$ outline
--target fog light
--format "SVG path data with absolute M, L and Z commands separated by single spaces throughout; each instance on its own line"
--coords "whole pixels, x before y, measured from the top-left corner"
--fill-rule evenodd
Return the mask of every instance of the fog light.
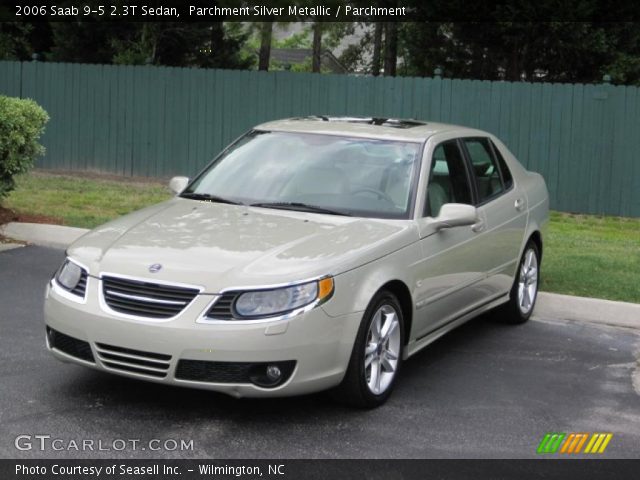
M 247 373 L 248 375 L 248 379 L 255 385 L 264 388 L 274 388 L 286 382 L 291 376 L 295 368 L 296 362 L 292 360 L 285 361 L 267 362 L 251 364 Z
M 273 382 L 275 382 L 279 380 L 282 374 L 280 368 L 276 365 L 268 365 L 266 370 L 266 374 L 268 379 Z

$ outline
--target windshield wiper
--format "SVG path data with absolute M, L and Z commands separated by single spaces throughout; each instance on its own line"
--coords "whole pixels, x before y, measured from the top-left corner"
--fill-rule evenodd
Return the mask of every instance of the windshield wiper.
M 288 210 L 306 211 L 310 212 L 346 216 L 352 216 L 349 214 L 344 212 L 299 202 L 261 202 L 250 204 L 250 206 Z
M 223 203 L 235 205 L 244 205 L 243 203 L 222 197 L 205 193 L 186 192 L 182 194 L 179 197 L 197 200 L 208 201 L 218 203 Z

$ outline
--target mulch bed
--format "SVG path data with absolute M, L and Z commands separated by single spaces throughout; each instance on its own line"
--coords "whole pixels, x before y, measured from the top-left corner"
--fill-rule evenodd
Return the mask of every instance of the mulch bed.
M 14 211 L 0 206 L 0 225 L 11 222 L 37 223 L 62 225 L 63 221 L 59 218 L 42 215 L 21 214 L 14 212 Z
M 11 222 L 16 221 L 17 221 L 18 216 L 11 210 L 1 207 L 0 208 L 0 225 Z

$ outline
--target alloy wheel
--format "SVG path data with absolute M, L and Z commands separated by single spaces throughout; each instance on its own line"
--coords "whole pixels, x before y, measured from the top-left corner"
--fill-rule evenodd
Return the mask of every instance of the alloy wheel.
M 370 391 L 377 396 L 384 393 L 392 383 L 397 371 L 401 347 L 401 334 L 398 313 L 392 305 L 383 304 L 375 313 L 369 327 L 365 349 L 364 362 L 365 380 Z
M 530 248 L 525 253 L 520 269 L 518 289 L 518 305 L 521 312 L 526 315 L 531 311 L 535 302 L 538 286 L 538 262 L 536 252 Z

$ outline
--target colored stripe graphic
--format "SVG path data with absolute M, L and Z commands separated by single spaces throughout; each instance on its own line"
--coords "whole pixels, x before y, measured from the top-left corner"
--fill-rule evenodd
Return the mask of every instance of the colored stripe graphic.
M 537 450 L 537 453 L 542 454 L 549 454 L 556 453 L 566 435 L 565 433 L 553 433 L 547 433 L 541 442 Z
M 593 433 L 588 443 L 584 453 L 603 453 L 608 445 L 612 437 L 612 433 Z
M 588 433 L 571 433 L 567 438 L 562 447 L 559 453 L 572 454 L 576 454 L 580 452 L 589 435 Z
M 569 434 L 560 451 L 560 453 L 568 453 L 569 448 L 573 449 L 575 447 L 576 435 L 577 434 L 572 433 L 570 434 Z
M 537 454 L 552 454 L 556 453 L 567 454 L 577 454 L 581 453 L 590 454 L 603 454 L 614 435 L 611 433 L 568 433 L 550 432 L 545 434 L 537 449 Z M 586 449 L 582 450 L 586 442 Z

